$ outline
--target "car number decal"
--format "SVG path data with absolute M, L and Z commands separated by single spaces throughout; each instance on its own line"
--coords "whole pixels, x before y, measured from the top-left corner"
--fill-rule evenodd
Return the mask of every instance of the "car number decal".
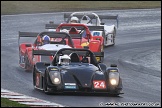
M 99 89 L 105 89 L 106 88 L 105 81 L 99 80 L 94 80 L 93 82 L 94 88 Z

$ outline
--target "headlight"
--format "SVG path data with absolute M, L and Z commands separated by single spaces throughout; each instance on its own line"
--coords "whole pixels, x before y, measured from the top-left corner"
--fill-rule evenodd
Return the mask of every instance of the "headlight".
M 109 75 L 109 80 L 111 85 L 118 85 L 119 81 L 119 73 L 117 72 L 110 72 Z
M 60 79 L 58 78 L 54 78 L 54 83 L 59 83 L 60 81 Z
M 49 74 L 52 82 L 54 84 L 60 84 L 61 83 L 61 79 L 60 72 L 55 71 L 51 71 Z
M 116 79 L 110 79 L 111 86 L 112 85 L 117 85 L 117 83 Z

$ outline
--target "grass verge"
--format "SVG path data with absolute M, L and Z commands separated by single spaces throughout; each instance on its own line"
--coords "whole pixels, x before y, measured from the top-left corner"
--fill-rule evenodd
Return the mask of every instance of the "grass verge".
M 30 107 L 27 105 L 21 104 L 17 102 L 9 100 L 10 99 L 4 98 L 1 97 L 1 107 Z
M 120 9 L 135 9 L 152 8 L 161 8 L 161 1 L 1 1 L 1 15 L 12 14 L 18 14 L 35 13 L 53 12 L 68 11 L 82 11 L 95 10 L 99 10 Z

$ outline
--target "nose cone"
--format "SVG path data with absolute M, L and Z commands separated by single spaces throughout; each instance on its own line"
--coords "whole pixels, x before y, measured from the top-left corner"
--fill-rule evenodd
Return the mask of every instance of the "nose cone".
M 86 87 L 91 87 L 92 81 L 92 79 L 96 71 L 96 68 L 93 66 L 80 66 L 80 68 L 76 70 L 77 69 L 75 69 L 71 71 L 74 78 L 78 84 L 79 85 L 82 87 L 88 88 Z

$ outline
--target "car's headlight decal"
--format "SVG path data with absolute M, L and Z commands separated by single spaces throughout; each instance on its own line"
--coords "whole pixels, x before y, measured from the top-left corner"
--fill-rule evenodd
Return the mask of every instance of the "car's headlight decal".
M 119 81 L 119 73 L 117 72 L 109 72 L 109 78 L 110 84 L 114 86 L 118 85 Z
M 61 83 L 61 79 L 60 72 L 54 71 L 52 71 L 48 74 L 50 74 L 50 77 L 53 84 L 60 84 Z

